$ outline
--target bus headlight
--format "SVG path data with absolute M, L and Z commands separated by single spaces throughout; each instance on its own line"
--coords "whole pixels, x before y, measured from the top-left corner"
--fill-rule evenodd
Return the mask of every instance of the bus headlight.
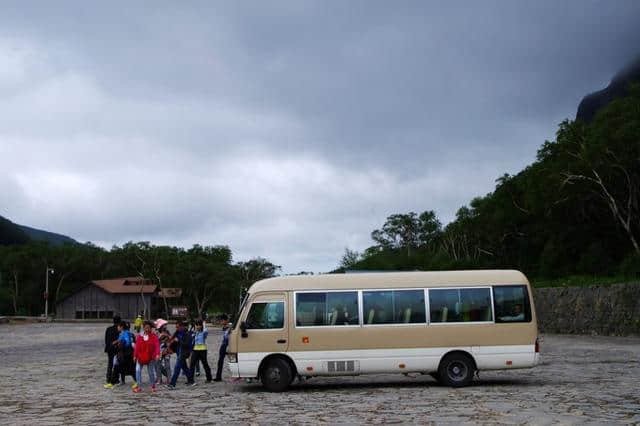
M 237 363 L 237 353 L 227 353 L 228 361 L 231 363 Z

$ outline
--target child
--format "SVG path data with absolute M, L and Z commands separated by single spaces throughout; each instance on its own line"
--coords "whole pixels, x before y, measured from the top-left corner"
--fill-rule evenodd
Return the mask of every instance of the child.
M 178 343 L 177 359 L 169 387 L 169 389 L 174 389 L 180 372 L 183 371 L 187 377 L 187 385 L 192 386 L 196 385 L 193 379 L 193 372 L 186 363 L 191 353 L 193 341 L 191 335 L 187 330 L 184 323 L 180 320 L 176 323 L 176 331 L 171 340 Z
M 159 318 L 155 321 L 155 326 L 158 331 L 159 335 L 160 349 L 161 357 L 160 361 L 156 363 L 156 374 L 158 383 L 162 384 L 162 376 L 166 376 L 167 385 L 171 376 L 171 369 L 170 358 L 172 353 L 174 352 L 169 344 L 171 337 L 167 329 L 167 321 Z
M 212 381 L 211 372 L 207 359 L 207 352 L 206 339 L 208 335 L 208 331 L 206 324 L 203 320 L 198 320 L 195 325 L 194 348 L 191 357 L 191 364 L 192 370 L 197 365 L 199 361 L 201 362 L 205 371 L 207 384 Z
M 135 318 L 134 323 L 134 329 L 137 334 L 139 334 L 140 333 L 143 322 L 142 313 Z
M 147 370 L 149 377 L 149 381 L 151 388 L 151 392 L 156 392 L 156 382 L 155 373 L 156 367 L 155 362 L 159 360 L 160 356 L 160 348 L 158 336 L 152 330 L 152 323 L 149 321 L 145 321 L 143 327 L 143 333 L 138 335 L 136 339 L 136 343 L 134 351 L 133 358 L 136 363 L 136 380 L 138 384 L 133 390 L 134 393 L 140 393 L 142 385 L 142 368 L 147 365 Z

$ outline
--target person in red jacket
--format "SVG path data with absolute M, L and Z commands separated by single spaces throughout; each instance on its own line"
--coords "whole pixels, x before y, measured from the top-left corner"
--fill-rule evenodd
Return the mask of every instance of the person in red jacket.
M 156 379 L 155 375 L 156 369 L 156 363 L 160 357 L 160 346 L 158 336 L 152 331 L 152 323 L 149 321 L 144 321 L 143 333 L 137 336 L 134 352 L 134 360 L 136 363 L 136 379 L 138 386 L 132 390 L 136 393 L 141 392 L 142 382 L 142 368 L 147 365 L 147 370 L 151 387 L 151 392 L 156 392 Z

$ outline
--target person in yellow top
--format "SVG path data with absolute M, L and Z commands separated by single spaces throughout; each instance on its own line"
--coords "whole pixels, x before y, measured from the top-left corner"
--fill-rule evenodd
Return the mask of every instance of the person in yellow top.
M 202 364 L 206 375 L 206 382 L 210 383 L 212 380 L 211 370 L 207 360 L 207 352 L 206 339 L 208 335 L 208 331 L 206 324 L 203 320 L 198 320 L 196 323 L 196 328 L 194 338 L 194 345 L 190 362 L 191 369 L 194 369 L 199 360 Z
M 143 322 L 142 314 L 139 314 L 134 321 L 134 329 L 136 333 L 140 333 Z

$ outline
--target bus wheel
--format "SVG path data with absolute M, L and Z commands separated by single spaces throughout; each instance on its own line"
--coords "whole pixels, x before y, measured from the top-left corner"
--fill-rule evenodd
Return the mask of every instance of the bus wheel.
M 274 358 L 269 360 L 267 364 L 263 369 L 261 375 L 261 380 L 264 387 L 271 392 L 281 392 L 286 390 L 289 386 L 292 380 L 292 373 L 289 365 L 283 358 Z
M 445 385 L 455 387 L 460 387 L 469 385 L 473 377 L 474 369 L 473 361 L 466 355 L 459 353 L 454 353 L 446 356 L 441 362 L 438 371 L 439 381 Z

